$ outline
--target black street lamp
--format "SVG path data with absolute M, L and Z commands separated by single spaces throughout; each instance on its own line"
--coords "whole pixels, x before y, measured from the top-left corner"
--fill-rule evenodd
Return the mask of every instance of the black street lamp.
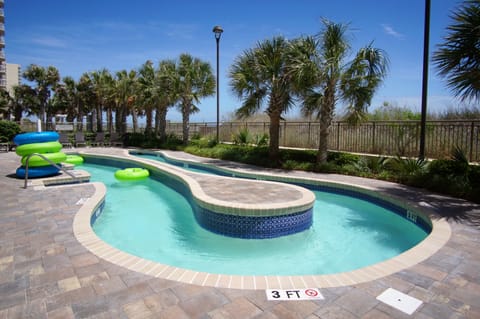
M 219 141 L 219 44 L 221 36 L 223 32 L 223 31 L 222 27 L 217 25 L 218 26 L 214 26 L 213 31 L 215 35 L 216 43 L 216 78 L 217 86 L 216 90 L 217 96 L 217 105 L 216 130 L 216 138 L 217 144 Z
M 424 31 L 424 41 L 423 64 L 422 93 L 421 106 L 421 115 L 420 132 L 419 159 L 425 159 L 426 119 L 427 114 L 428 82 L 428 73 L 429 51 L 429 45 L 430 23 L 430 14 L 431 0 L 425 0 L 425 8 Z

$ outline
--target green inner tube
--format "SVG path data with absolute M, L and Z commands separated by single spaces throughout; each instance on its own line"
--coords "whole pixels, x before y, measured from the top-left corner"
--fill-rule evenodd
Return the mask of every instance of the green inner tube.
M 48 153 L 40 154 L 45 157 L 54 163 L 57 164 L 65 161 L 66 157 L 66 154 L 62 152 L 57 152 L 53 153 Z M 38 155 L 34 155 L 30 157 L 29 164 L 30 167 L 37 167 L 51 165 L 51 163 L 45 160 L 39 156 Z M 23 156 L 21 161 L 23 166 L 25 166 L 26 162 L 27 156 Z
M 84 160 L 83 157 L 82 157 L 78 155 L 67 155 L 65 161 L 62 162 L 75 165 L 79 165 L 83 164 Z
M 128 181 L 141 180 L 146 178 L 149 176 L 149 172 L 147 169 L 139 168 L 127 168 L 120 170 L 116 171 L 114 175 L 116 179 L 120 180 L 121 181 Z
M 39 154 L 48 153 L 54 153 L 59 152 L 62 148 L 62 144 L 57 141 L 52 141 L 54 142 L 47 142 L 35 143 L 25 144 L 18 146 L 17 146 L 15 151 L 17 155 L 22 156 L 26 156 L 35 153 L 41 153 Z

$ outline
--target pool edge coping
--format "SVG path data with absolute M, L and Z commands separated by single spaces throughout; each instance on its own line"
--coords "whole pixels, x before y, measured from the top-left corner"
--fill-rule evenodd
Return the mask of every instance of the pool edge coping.
M 220 288 L 261 290 L 266 289 L 299 289 L 315 287 L 320 288 L 329 288 L 355 285 L 379 279 L 417 265 L 433 255 L 447 243 L 451 236 L 451 228 L 447 221 L 425 208 L 421 208 L 406 199 L 407 205 L 421 211 L 420 213 L 428 215 L 432 225 L 431 233 L 420 243 L 408 250 L 394 257 L 378 263 L 352 271 L 325 275 L 266 276 L 249 276 L 218 274 L 194 271 L 163 264 L 135 256 L 115 248 L 101 240 L 94 232 L 90 224 L 90 218 L 103 203 L 107 188 L 100 182 L 89 183 L 95 187 L 95 192 L 80 208 L 75 215 L 73 223 L 73 231 L 76 238 L 81 244 L 98 257 L 121 267 L 155 277 L 190 284 Z M 366 187 L 352 183 L 351 186 L 361 189 L 372 190 Z

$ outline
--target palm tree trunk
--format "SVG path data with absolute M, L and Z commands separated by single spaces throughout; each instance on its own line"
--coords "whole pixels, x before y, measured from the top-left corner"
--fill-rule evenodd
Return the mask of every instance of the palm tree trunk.
M 145 108 L 146 122 L 145 133 L 146 133 L 150 134 L 153 130 L 152 128 L 154 127 L 152 126 L 153 120 L 153 112 L 152 107 L 147 107 Z
M 165 107 L 158 107 L 156 111 L 156 122 L 158 126 L 156 126 L 156 136 L 159 136 L 160 141 L 163 142 L 166 140 L 166 122 L 167 108 Z
M 274 113 L 270 113 L 270 123 L 269 132 L 270 136 L 269 149 L 269 157 L 275 164 L 278 160 L 279 154 L 279 136 L 280 122 L 281 114 L 278 112 L 272 112 Z
M 335 104 L 335 96 L 334 91 L 327 88 L 325 94 L 325 102 L 322 106 L 321 111 L 320 121 L 319 136 L 319 146 L 316 159 L 318 164 L 324 164 L 327 162 L 328 152 L 328 143 L 329 129 L 332 121 L 334 108 Z M 334 89 L 335 84 L 331 84 Z
M 136 133 L 137 133 L 139 128 L 138 127 L 138 114 L 136 109 L 134 108 L 132 111 L 131 116 L 132 114 L 132 118 L 133 132 Z M 126 117 L 125 119 L 125 127 L 126 125 Z
M 186 145 L 188 144 L 189 136 L 189 118 L 190 112 L 189 113 L 190 107 L 191 107 L 189 103 L 188 105 L 184 105 L 182 109 L 182 128 L 183 136 L 182 140 L 184 145 Z
M 96 131 L 99 132 L 103 132 L 103 109 L 102 105 L 98 105 L 100 106 L 97 106 L 96 119 L 97 117 L 97 126 Z

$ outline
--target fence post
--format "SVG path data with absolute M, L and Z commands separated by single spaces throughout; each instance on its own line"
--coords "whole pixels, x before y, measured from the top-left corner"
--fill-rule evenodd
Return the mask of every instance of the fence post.
M 473 151 L 474 133 L 474 121 L 471 122 L 470 139 L 470 144 L 469 159 L 471 163 L 473 160 Z
M 336 150 L 338 151 L 340 150 L 339 146 L 340 142 L 340 122 L 337 122 L 337 145 Z
M 372 148 L 371 152 L 375 152 L 376 149 L 375 144 L 376 140 L 375 142 L 376 134 L 376 123 L 377 122 L 373 121 L 372 130 Z

